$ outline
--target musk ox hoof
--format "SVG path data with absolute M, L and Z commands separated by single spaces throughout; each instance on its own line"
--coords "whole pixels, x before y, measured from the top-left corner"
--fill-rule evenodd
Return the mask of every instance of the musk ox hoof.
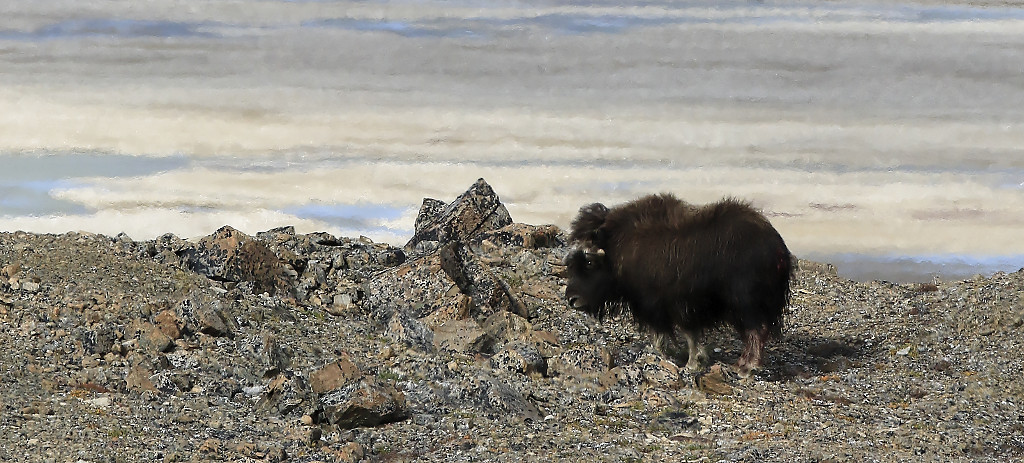
M 685 370 L 689 373 L 695 373 L 703 371 L 709 363 L 707 353 L 702 349 L 698 349 L 696 355 L 689 355 L 689 358 L 685 366 Z
M 758 372 L 762 371 L 762 366 L 753 366 L 748 364 L 738 363 L 734 367 L 736 373 L 741 379 L 745 379 L 753 377 Z

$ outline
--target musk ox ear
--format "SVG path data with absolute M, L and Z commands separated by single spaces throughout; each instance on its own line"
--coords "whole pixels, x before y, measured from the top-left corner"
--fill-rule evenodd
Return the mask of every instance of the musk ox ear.
M 609 211 L 607 207 L 599 203 L 594 203 L 581 208 L 577 216 L 571 224 L 571 229 L 570 240 L 579 243 L 589 243 L 599 247 L 603 247 L 603 234 L 601 228 L 605 221 Z

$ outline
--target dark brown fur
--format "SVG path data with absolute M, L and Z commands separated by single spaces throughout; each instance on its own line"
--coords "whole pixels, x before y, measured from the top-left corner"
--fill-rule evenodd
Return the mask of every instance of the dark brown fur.
M 789 283 L 793 269 L 792 258 L 782 238 L 763 215 L 744 202 L 728 199 L 701 207 L 690 205 L 670 195 L 651 195 L 611 209 L 599 204 L 584 206 L 573 223 L 570 237 L 579 245 L 566 259 L 569 275 L 566 296 L 570 306 L 602 318 L 617 307 L 628 307 L 637 323 L 655 334 L 673 339 L 677 330 L 683 333 L 690 348 L 688 368 L 698 367 L 702 353 L 697 340 L 703 331 L 719 324 L 727 324 L 735 328 L 746 344 L 737 365 L 742 375 L 760 367 L 764 343 L 771 337 L 779 335 L 783 327 L 783 316 L 790 294 Z

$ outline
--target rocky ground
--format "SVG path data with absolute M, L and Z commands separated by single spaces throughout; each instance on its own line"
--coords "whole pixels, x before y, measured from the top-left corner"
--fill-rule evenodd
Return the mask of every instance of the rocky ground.
M 731 371 L 741 345 L 727 329 L 709 333 L 713 365 L 690 375 L 657 351 L 626 319 L 601 323 L 564 307 L 561 260 L 567 251 L 564 235 L 557 227 L 515 224 L 492 190 L 482 181 L 450 203 L 425 199 L 413 239 L 403 248 L 323 234 L 299 235 L 287 227 L 249 236 L 227 227 L 201 240 L 186 241 L 169 234 L 151 242 L 79 233 L 46 235 L 0 233 L 0 461 L 509 461 L 1000 461 L 1024 459 L 1024 382 L 1021 377 L 1024 271 L 964 281 L 920 284 L 858 283 L 839 278 L 828 265 L 801 261 L 784 338 L 769 345 L 766 369 L 742 381 Z

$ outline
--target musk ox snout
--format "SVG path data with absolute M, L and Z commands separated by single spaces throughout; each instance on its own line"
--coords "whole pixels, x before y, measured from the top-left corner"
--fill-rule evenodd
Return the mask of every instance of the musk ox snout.
M 606 254 L 601 250 L 577 249 L 568 254 L 565 261 L 567 272 L 566 300 L 570 308 L 583 311 L 599 318 L 603 316 L 603 308 L 609 300 L 613 299 L 613 286 L 614 276 L 606 261 Z

